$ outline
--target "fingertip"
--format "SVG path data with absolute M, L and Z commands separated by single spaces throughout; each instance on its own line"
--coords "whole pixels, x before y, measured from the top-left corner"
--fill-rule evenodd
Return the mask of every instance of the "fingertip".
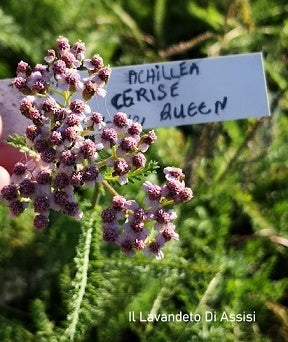
M 3 128 L 1 113 L 0 116 L 0 139 L 1 141 L 2 131 L 2 126 Z
M 6 185 L 10 184 L 10 176 L 7 170 L 1 166 L 0 167 L 0 190 Z
M 15 148 L 7 144 L 3 143 L 0 142 L 0 165 L 1 165 L 11 174 L 12 174 L 14 167 L 15 164 L 20 161 L 26 161 L 27 159 L 24 154 Z

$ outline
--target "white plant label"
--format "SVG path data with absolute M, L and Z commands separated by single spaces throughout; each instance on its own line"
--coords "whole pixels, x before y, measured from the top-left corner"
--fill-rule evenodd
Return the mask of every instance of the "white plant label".
M 266 84 L 263 64 L 262 53 L 255 53 L 209 58 L 129 66 L 113 68 L 110 80 L 107 86 L 107 96 L 103 99 L 93 98 L 90 103 L 92 110 L 100 112 L 104 115 L 106 121 L 111 120 L 114 114 L 119 111 L 127 113 L 131 119 L 137 121 L 147 128 L 187 125 L 210 122 L 240 119 L 251 117 L 261 117 L 270 115 Z
M 107 94 L 105 98 L 94 97 L 89 103 L 93 111 L 97 111 L 103 114 L 105 121 L 111 121 L 115 113 L 119 111 L 127 113 L 130 118 L 142 124 L 144 128 L 150 128 L 187 125 L 210 122 L 242 119 L 250 117 L 262 117 L 270 115 L 262 56 L 261 52 L 220 57 L 149 64 L 112 68 L 112 74 L 107 86 Z M 2 119 L 10 135 L 15 127 L 9 118 L 8 112 L 14 111 L 19 107 L 18 103 L 24 96 L 10 86 L 13 80 L 1 80 L 0 85 L 0 106 Z

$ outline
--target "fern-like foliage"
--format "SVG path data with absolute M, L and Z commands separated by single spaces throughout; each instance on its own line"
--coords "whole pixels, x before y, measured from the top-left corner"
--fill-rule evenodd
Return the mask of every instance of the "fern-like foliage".
M 45 342 L 43 341 L 51 340 L 53 336 L 55 339 L 54 330 L 55 326 L 54 326 L 53 322 L 50 321 L 45 311 L 45 303 L 41 300 L 37 298 L 32 302 L 31 309 L 32 316 L 34 319 L 34 323 L 37 328 L 37 340 Z
M 16 148 L 21 152 L 26 153 L 31 157 L 35 159 L 39 159 L 39 154 L 37 153 L 26 145 L 26 140 L 25 135 L 19 136 L 21 135 L 16 134 L 13 136 L 10 135 L 7 139 L 7 143 L 12 146 Z
M 91 243 L 92 233 L 92 220 L 85 220 L 85 221 L 82 227 L 82 232 L 80 236 L 79 244 L 77 248 L 77 254 L 74 260 L 77 271 L 76 272 L 75 278 L 72 284 L 73 288 L 71 292 L 72 297 L 71 306 L 71 311 L 67 317 L 68 325 L 64 335 L 66 337 L 73 342 L 79 318 L 80 311 L 87 283 L 87 276 L 89 261 L 89 256 Z
M 134 170 L 130 170 L 127 174 L 127 176 L 130 182 L 135 183 L 136 181 L 140 181 L 152 174 L 156 174 L 159 167 L 158 162 L 154 160 L 150 160 L 143 168 Z M 105 179 L 109 181 L 110 182 L 114 182 L 116 183 L 118 179 L 118 176 L 113 176 L 112 173 L 112 168 L 106 171 L 105 175 Z
M 93 231 L 97 230 L 97 236 L 99 236 L 96 222 L 98 221 L 96 216 L 100 217 L 100 208 L 96 207 L 95 211 L 88 211 L 86 216 L 84 217 L 79 240 L 79 243 L 77 247 L 76 257 L 74 259 L 76 269 L 76 273 L 73 281 L 72 282 L 72 287 L 70 295 L 69 309 L 70 311 L 67 317 L 67 327 L 61 339 L 64 341 L 68 340 L 70 341 L 74 341 L 75 335 L 83 334 L 83 325 L 79 324 L 80 315 L 84 310 L 85 305 L 84 300 L 84 296 L 86 295 L 86 291 L 88 276 L 88 270 L 90 266 L 90 258 L 91 246 L 95 244 L 92 239 L 96 237 Z M 99 245 L 99 242 L 95 245 Z
M 129 170 L 128 176 L 129 180 L 133 183 L 149 176 L 151 174 L 156 174 L 159 167 L 158 162 L 153 160 L 147 163 L 143 169 L 138 169 L 130 171 Z
M 32 341 L 33 339 L 33 334 L 26 329 L 25 328 L 20 322 L 10 320 L 1 315 L 0 318 L 0 335 L 1 341 Z

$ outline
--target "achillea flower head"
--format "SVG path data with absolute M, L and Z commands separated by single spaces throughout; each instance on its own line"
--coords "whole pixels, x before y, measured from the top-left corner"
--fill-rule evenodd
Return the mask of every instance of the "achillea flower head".
M 38 214 L 40 215 L 36 215 L 34 219 L 34 226 L 37 230 L 41 230 L 47 227 L 49 222 L 48 218 L 46 218 L 48 217 L 42 214 Z
M 5 200 L 10 201 L 16 199 L 18 195 L 18 189 L 16 185 L 17 184 L 10 184 L 12 185 L 7 185 L 2 188 L 1 193 L 2 196 Z
M 87 128 L 90 128 L 91 130 L 98 131 L 102 130 L 106 125 L 107 124 L 103 121 L 103 117 L 101 113 L 96 112 L 92 112 L 92 114 L 88 117 L 86 118 L 86 122 Z
M 126 203 L 127 201 L 124 196 L 118 195 L 117 195 L 113 197 L 112 201 L 112 205 L 114 209 L 114 210 L 119 211 L 123 211 L 126 207 Z
M 44 58 L 45 61 L 49 64 L 51 64 L 56 58 L 56 54 L 54 49 L 49 49 L 47 52 L 47 54 Z
M 156 258 L 156 259 L 160 260 L 164 258 L 164 254 L 162 250 L 161 251 L 161 247 L 163 247 L 163 245 L 157 241 L 151 241 L 148 246 L 144 248 L 144 254 L 148 257 L 149 257 L 153 254 L 155 254 Z
M 168 180 L 173 179 L 180 180 L 185 178 L 184 173 L 183 175 L 182 169 L 174 167 L 165 167 L 163 171 L 166 179 Z
M 39 127 L 35 125 L 29 125 L 26 129 L 26 137 L 33 142 L 34 141 L 36 137 L 40 135 L 41 131 L 40 127 Z
M 75 187 L 79 187 L 83 185 L 84 184 L 84 180 L 83 173 L 82 171 L 75 171 L 70 175 L 70 179 L 69 180 L 71 185 L 73 185 Z
M 124 112 L 117 112 L 109 123 L 106 123 L 102 114 L 91 110 L 87 102 L 95 96 L 104 97 L 106 93 L 105 87 L 111 75 L 111 68 L 105 65 L 101 55 L 95 55 L 90 58 L 85 58 L 85 43 L 79 41 L 71 45 L 66 37 L 58 37 L 55 49 L 49 49 L 44 59 L 47 64 L 37 64 L 33 69 L 24 60 L 18 63 L 14 87 L 27 96 L 20 101 L 20 113 L 30 120 L 31 124 L 26 129 L 25 136 L 27 147 L 37 162 L 16 163 L 12 177 L 12 184 L 1 189 L 0 200 L 6 200 L 11 216 L 16 216 L 22 213 L 30 203 L 35 212 L 34 227 L 39 231 L 49 226 L 49 211 L 54 210 L 80 220 L 83 214 L 77 201 L 79 189 L 99 186 L 113 194 L 111 205 L 104 209 L 101 215 L 103 223 L 103 240 L 118 246 L 129 258 L 142 251 L 146 256 L 155 255 L 157 259 L 162 259 L 164 255 L 162 249 L 170 240 L 179 240 L 173 221 L 176 217 L 175 210 L 166 208 L 176 203 L 186 202 L 193 197 L 193 191 L 184 184 L 184 175 L 181 169 L 174 167 L 167 167 L 163 170 L 166 181 L 163 187 L 146 180 L 142 186 L 145 197 L 142 205 L 119 194 L 113 188 L 113 182 L 117 181 L 122 186 L 134 177 L 145 176 L 149 168 L 144 154 L 157 139 L 156 133 L 152 130 L 142 134 L 142 124 L 133 121 Z M 78 71 L 86 68 L 86 75 Z
M 127 152 L 135 151 L 137 147 L 137 141 L 132 137 L 125 137 L 121 140 L 120 144 L 120 148 L 124 151 Z
M 127 117 L 126 113 L 120 112 L 118 112 L 114 115 L 113 120 L 114 125 L 120 128 L 122 128 L 126 126 L 129 122 L 128 118 Z
M 32 70 L 28 63 L 24 62 L 25 61 L 20 61 L 17 66 L 16 73 L 17 76 L 21 76 L 24 77 L 30 74 L 31 74 L 31 70 Z
M 110 223 L 114 221 L 116 217 L 116 214 L 114 209 L 109 207 L 109 208 L 106 209 L 102 211 L 102 214 L 101 214 L 103 222 L 106 223 Z
M 107 142 L 108 142 L 112 145 L 114 145 L 116 144 L 118 139 L 117 138 L 117 133 L 115 129 L 114 128 L 106 127 L 103 130 L 101 135 L 102 141 Z
M 107 67 L 104 67 L 100 69 L 98 73 L 98 77 L 104 82 L 106 83 L 104 84 L 108 83 L 109 77 L 110 79 L 111 72 L 111 68 Z
M 175 231 L 175 225 L 171 221 L 175 220 L 177 216 L 174 210 L 165 208 L 166 205 L 180 202 L 179 195 L 183 191 L 188 194 L 184 199 L 191 199 L 192 190 L 184 185 L 184 181 L 180 182 L 177 178 L 183 175 L 181 169 L 168 169 L 169 172 L 172 171 L 174 176 L 173 181 L 166 179 L 166 183 L 162 187 L 145 180 L 143 187 L 147 197 L 143 201 L 147 208 L 141 207 L 134 201 L 124 201 L 121 196 L 114 196 L 112 200 L 113 208 L 124 214 L 122 216 L 118 214 L 113 217 L 113 226 L 117 220 L 119 229 L 117 230 L 118 238 L 108 242 L 119 245 L 122 251 L 129 256 L 134 256 L 137 251 L 143 251 L 147 257 L 154 255 L 158 259 L 164 258 L 163 247 L 170 241 L 179 239 L 179 235 Z M 110 224 L 106 222 L 105 229 Z M 167 170 L 165 170 L 164 175 L 167 175 Z M 154 223 L 151 230 L 151 222 Z M 169 188 L 172 188 L 172 195 Z M 179 185 L 179 192 L 177 187 Z
M 56 188 L 60 189 L 64 189 L 66 187 L 70 184 L 69 180 L 69 176 L 64 172 L 59 172 L 56 176 L 54 180 L 54 184 Z
M 80 148 L 81 153 L 83 154 L 84 158 L 89 159 L 93 159 L 94 161 L 97 157 L 98 156 L 97 151 L 97 146 L 92 140 L 88 139 L 86 139 L 83 143 Z
M 94 55 L 91 59 L 86 59 L 83 61 L 83 65 L 89 70 L 98 71 L 99 69 L 104 67 L 104 63 L 102 57 L 98 55 Z
M 30 196 L 35 192 L 36 188 L 35 182 L 34 182 L 30 179 L 24 179 L 19 185 L 19 191 L 21 196 L 24 197 Z
M 123 159 L 117 159 L 114 164 L 114 170 L 113 175 L 123 176 L 124 175 L 129 171 L 129 164 Z
M 52 179 L 51 174 L 52 173 L 46 170 L 41 170 L 37 173 L 36 177 L 36 181 L 38 184 L 45 185 L 50 184 Z
M 66 69 L 66 65 L 65 61 L 61 60 L 56 60 L 53 64 L 51 68 L 51 69 L 53 72 L 56 79 L 58 78 L 65 73 Z
M 139 152 L 137 153 L 136 154 L 132 156 L 132 163 L 135 168 L 136 169 L 140 169 L 144 167 L 146 163 L 146 158 L 143 153 Z
M 19 200 L 13 200 L 15 201 L 10 201 L 8 204 L 9 210 L 10 208 L 10 213 L 11 217 L 14 217 L 19 215 L 24 211 L 26 207 L 25 203 Z
M 13 173 L 17 175 L 23 175 L 27 169 L 27 166 L 24 164 L 20 162 L 17 162 L 14 166 Z
M 62 144 L 63 142 L 63 138 L 61 132 L 57 131 L 52 131 L 54 132 L 51 132 L 49 139 L 50 137 L 50 143 L 53 145 L 58 146 Z
M 140 123 L 136 122 L 133 122 L 129 128 L 128 129 L 128 134 L 132 136 L 139 136 L 142 131 L 142 127 Z
M 78 41 L 71 47 L 70 52 L 75 56 L 77 60 L 82 61 L 85 57 L 85 55 L 86 47 L 84 42 Z
M 57 49 L 59 53 L 61 56 L 70 50 L 70 46 L 69 41 L 67 38 L 61 36 L 61 37 L 58 38 L 56 42 L 57 46 Z
M 50 206 L 49 200 L 48 197 L 44 195 L 39 195 L 41 196 L 36 197 L 34 201 L 34 211 L 40 213 L 47 212 L 49 210 Z

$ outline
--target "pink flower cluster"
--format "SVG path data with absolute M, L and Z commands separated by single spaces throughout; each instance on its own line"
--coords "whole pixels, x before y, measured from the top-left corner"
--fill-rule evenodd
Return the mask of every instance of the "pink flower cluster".
M 162 248 L 170 239 L 178 240 L 178 235 L 175 231 L 175 226 L 171 221 L 177 217 L 172 209 L 165 209 L 174 204 L 190 200 L 193 196 L 191 188 L 185 187 L 184 176 L 181 169 L 173 167 L 164 168 L 166 184 L 161 187 L 146 181 L 142 186 L 147 196 L 142 207 L 133 200 L 126 200 L 124 196 L 116 195 L 109 181 L 117 181 L 121 185 L 127 184 L 130 174 L 145 168 L 146 158 L 144 154 L 157 139 L 154 130 L 143 133 L 141 125 L 129 119 L 125 113 L 119 112 L 115 114 L 111 123 L 104 123 L 102 113 L 92 112 L 87 102 L 94 96 L 104 97 L 107 93 L 104 88 L 110 77 L 111 69 L 104 66 L 103 60 L 98 54 L 89 59 L 85 59 L 85 44 L 79 41 L 71 47 L 67 38 L 61 37 L 57 41 L 57 50 L 50 49 L 45 59 L 47 65 L 38 64 L 33 69 L 26 63 L 22 61 L 18 64 L 14 85 L 18 90 L 27 95 L 20 103 L 20 113 L 32 121 L 25 132 L 26 144 L 35 158 L 24 164 L 20 162 L 15 165 L 10 185 L 5 186 L 1 191 L 0 198 L 6 200 L 12 216 L 20 215 L 31 202 L 35 212 L 34 225 L 36 229 L 44 229 L 49 223 L 49 216 L 51 208 L 80 220 L 83 214 L 79 207 L 74 189 L 81 187 L 95 187 L 95 183 L 99 183 L 114 194 L 112 206 L 102 211 L 103 229 L 103 240 L 116 244 L 129 256 L 133 256 L 137 250 L 142 250 L 147 255 L 154 253 L 160 260 L 163 256 Z M 87 77 L 82 78 L 79 72 L 79 67 L 87 69 Z
M 47 92 L 53 92 L 53 85 L 64 91 L 73 93 L 77 92 L 82 93 L 83 100 L 90 100 L 95 94 L 101 97 L 106 96 L 106 91 L 104 88 L 108 81 L 111 73 L 111 69 L 104 66 L 103 59 L 98 55 L 93 56 L 92 59 L 85 59 L 85 44 L 82 42 L 77 42 L 72 46 L 70 46 L 68 39 L 61 36 L 57 41 L 57 50 L 49 49 L 47 55 L 44 59 L 48 65 L 38 64 L 32 69 L 28 63 L 22 61 L 18 64 L 16 72 L 17 76 L 14 82 L 14 86 L 25 95 L 38 94 L 47 94 Z M 89 77 L 81 78 L 77 68 L 83 67 L 88 70 Z
M 166 243 L 172 240 L 178 240 L 178 235 L 175 231 L 175 225 L 171 222 L 177 217 L 176 212 L 172 209 L 165 209 L 176 203 L 189 201 L 193 197 L 193 193 L 191 189 L 185 186 L 183 173 L 181 169 L 172 167 L 166 167 L 164 171 L 166 182 L 162 187 L 147 181 L 142 186 L 146 193 L 146 197 L 143 202 L 146 208 L 142 207 L 134 200 L 127 200 L 122 196 L 114 196 L 112 200 L 112 205 L 102 211 L 103 229 L 103 240 L 113 244 L 119 245 L 121 249 L 127 256 L 131 257 L 135 255 L 136 251 L 143 251 L 147 257 L 154 253 L 157 259 L 162 259 L 164 256 L 162 249 Z

